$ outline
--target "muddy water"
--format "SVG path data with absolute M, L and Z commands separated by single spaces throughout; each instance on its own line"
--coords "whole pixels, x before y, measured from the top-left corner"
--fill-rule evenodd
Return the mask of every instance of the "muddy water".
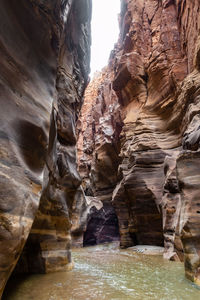
M 10 281 L 3 299 L 6 300 L 101 300 L 144 300 L 148 299 L 171 300 L 196 300 L 200 299 L 200 290 L 184 278 L 183 264 L 163 260 L 161 256 L 146 256 L 142 254 L 134 253 L 130 250 L 120 250 L 112 245 L 100 246 L 73 250 L 73 255 L 75 263 L 75 267 L 73 271 L 69 272 L 49 274 L 45 275 L 33 275 L 13 281 Z

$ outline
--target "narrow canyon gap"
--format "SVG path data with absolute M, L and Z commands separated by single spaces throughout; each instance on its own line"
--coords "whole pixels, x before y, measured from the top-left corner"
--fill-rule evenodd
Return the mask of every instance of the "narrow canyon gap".
M 96 0 L 92 0 L 92 9 L 91 32 L 91 37 L 92 41 L 91 48 L 91 61 L 90 65 L 91 67 L 91 71 L 90 76 L 93 77 L 95 72 L 100 70 L 107 65 L 111 49 L 113 49 L 114 45 L 117 41 L 119 33 L 118 16 L 120 12 L 120 0 L 100 0 L 102 1 Z
M 0 169 L 0 294 L 21 255 L 20 260 L 15 272 L 27 273 L 31 272 L 44 273 L 72 269 L 70 246 L 83 245 L 83 238 L 91 243 L 99 243 L 112 236 L 117 241 L 119 226 L 120 246 L 124 248 L 138 244 L 161 245 L 165 247 L 164 258 L 184 261 L 186 277 L 200 286 L 200 200 L 199 196 L 200 186 L 199 146 L 200 136 L 200 4 L 198 0 L 121 0 L 121 12 L 119 18 L 120 33 L 116 46 L 111 52 L 108 64 L 94 79 L 86 89 L 83 106 L 83 95 L 88 82 L 91 36 L 90 32 L 91 0 L 55 0 L 51 1 L 33 0 L 28 1 L 0 0 L 0 52 L 1 146 Z M 94 235 L 90 236 L 91 213 L 94 221 L 92 227 Z M 98 216 L 102 216 L 104 224 L 99 227 Z M 78 151 L 78 173 L 77 168 L 76 146 Z
M 86 199 L 88 210 L 87 220 L 82 242 L 84 246 L 94 245 L 107 242 L 118 241 L 119 239 L 119 230 L 118 221 L 115 210 L 111 202 L 113 187 L 118 182 L 114 179 L 116 175 L 118 163 L 118 159 L 114 144 L 108 142 L 104 147 L 104 148 L 108 147 L 109 154 L 110 156 L 114 155 L 112 161 L 108 162 L 106 160 L 106 155 L 102 156 L 102 164 L 99 168 L 99 172 L 90 168 L 91 166 L 90 160 L 85 157 L 84 151 L 86 151 L 84 143 L 88 143 L 93 142 L 90 136 L 83 136 L 81 131 L 87 130 L 85 126 L 88 126 L 89 130 L 93 130 L 93 123 L 84 122 L 93 109 L 92 100 L 97 96 L 100 82 L 98 77 L 101 76 L 101 69 L 106 68 L 109 58 L 111 49 L 113 48 L 118 39 L 119 29 L 118 18 L 120 10 L 120 0 L 103 1 L 93 0 L 92 17 L 91 28 L 92 34 L 91 57 L 91 78 L 95 77 L 94 84 L 89 85 L 84 97 L 84 102 L 77 126 L 78 141 L 77 145 L 78 155 L 78 167 L 82 180 L 82 185 Z M 99 116 L 99 110 L 101 110 L 101 103 L 93 112 L 97 119 Z M 98 102 L 102 102 L 101 97 Z M 104 185 L 99 181 L 104 181 Z M 108 126 L 107 131 L 111 130 Z M 103 125 L 107 126 L 108 124 Z

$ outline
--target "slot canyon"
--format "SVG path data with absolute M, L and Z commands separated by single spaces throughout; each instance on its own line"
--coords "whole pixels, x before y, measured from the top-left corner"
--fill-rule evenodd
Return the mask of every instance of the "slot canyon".
M 200 99 L 200 0 L 121 0 L 121 10 L 119 16 L 119 37 L 110 53 L 108 64 L 90 80 L 90 63 L 92 0 L 0 0 L 0 86 L 1 114 L 0 183 L 0 296 L 4 300 L 32 299 L 47 300 L 72 300 L 179 299 L 200 299 Z M 9 296 L 9 284 L 29 276 L 36 276 L 26 290 L 38 285 L 41 295 L 31 296 Z M 58 281 L 57 288 L 69 283 L 67 294 L 46 294 L 40 282 L 48 282 L 50 291 L 55 281 L 55 275 Z M 164 284 L 171 289 L 172 281 L 180 280 L 176 296 L 160 293 Z M 117 273 L 121 269 L 125 270 L 128 283 L 120 282 Z M 130 289 L 134 280 L 141 288 L 140 295 Z M 144 292 L 146 279 L 150 289 L 155 284 L 155 294 Z M 102 274 L 106 274 L 111 267 L 113 274 L 104 278 Z M 92 264 L 87 266 L 83 276 L 83 269 L 90 259 Z M 154 276 L 155 283 L 151 282 L 151 272 Z M 103 278 L 101 284 L 97 285 L 98 278 Z M 106 295 L 103 287 L 109 285 Z M 81 295 L 76 295 L 77 289 L 81 289 Z M 87 281 L 91 280 L 91 292 Z

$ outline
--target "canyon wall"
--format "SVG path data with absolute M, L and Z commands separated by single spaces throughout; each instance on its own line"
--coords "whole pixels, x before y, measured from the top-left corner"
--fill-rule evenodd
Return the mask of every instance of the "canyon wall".
M 76 216 L 78 204 L 75 195 L 81 181 L 76 169 L 76 141 L 75 126 L 82 101 L 84 90 L 88 82 L 90 51 L 90 34 L 91 0 L 55 0 L 51 1 L 33 0 L 28 1 L 24 0 L 15 1 L 0 0 L 0 53 L 1 57 L 0 66 L 1 135 L 0 184 L 0 295 L 21 254 L 26 241 L 25 250 L 18 268 L 23 272 L 48 272 L 67 269 L 71 267 L 70 245 L 72 220 L 76 218 L 75 228 L 79 226 L 79 215 Z
M 164 257 L 173 260 L 185 260 L 186 277 L 199 284 L 200 276 L 200 249 L 199 230 L 200 226 L 199 199 L 199 139 L 200 71 L 200 4 L 198 0 L 122 0 L 119 19 L 120 31 L 119 39 L 114 49 L 111 53 L 108 66 L 91 82 L 86 92 L 85 101 L 78 124 L 79 136 L 78 146 L 79 164 L 79 169 L 83 178 L 84 190 L 98 201 L 103 203 L 104 199 L 114 207 L 118 218 L 121 247 L 127 247 L 138 244 L 161 245 L 165 247 Z
M 91 210 L 88 214 L 87 227 L 83 230 L 85 231 L 83 245 L 94 245 L 99 243 L 115 241 L 119 240 L 119 235 L 118 222 L 114 208 L 111 202 L 113 190 L 118 180 L 117 172 L 119 161 L 119 134 L 121 130 L 121 120 L 120 113 L 115 119 L 113 113 L 116 105 L 118 105 L 116 95 L 110 88 L 113 74 L 112 69 L 107 68 L 101 73 L 96 73 L 95 77 L 91 83 L 87 87 L 84 98 L 84 102 L 77 126 L 79 136 L 77 145 L 78 153 L 78 162 L 79 172 L 82 178 L 82 184 L 88 205 Z M 119 131 L 114 133 L 112 121 L 116 123 L 115 129 Z

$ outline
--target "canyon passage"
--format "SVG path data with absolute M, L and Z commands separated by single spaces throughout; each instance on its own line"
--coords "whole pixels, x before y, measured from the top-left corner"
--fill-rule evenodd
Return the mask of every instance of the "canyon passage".
M 121 11 L 118 18 L 120 33 L 106 66 L 89 81 L 91 34 L 92 0 L 55 0 L 51 1 L 35 0 L 0 0 L 0 102 L 1 145 L 0 150 L 0 298 L 5 288 L 4 299 L 200 299 L 200 70 L 200 0 L 121 0 Z M 159 254 L 151 255 L 154 248 L 163 250 Z M 145 254 L 142 246 L 152 250 Z

